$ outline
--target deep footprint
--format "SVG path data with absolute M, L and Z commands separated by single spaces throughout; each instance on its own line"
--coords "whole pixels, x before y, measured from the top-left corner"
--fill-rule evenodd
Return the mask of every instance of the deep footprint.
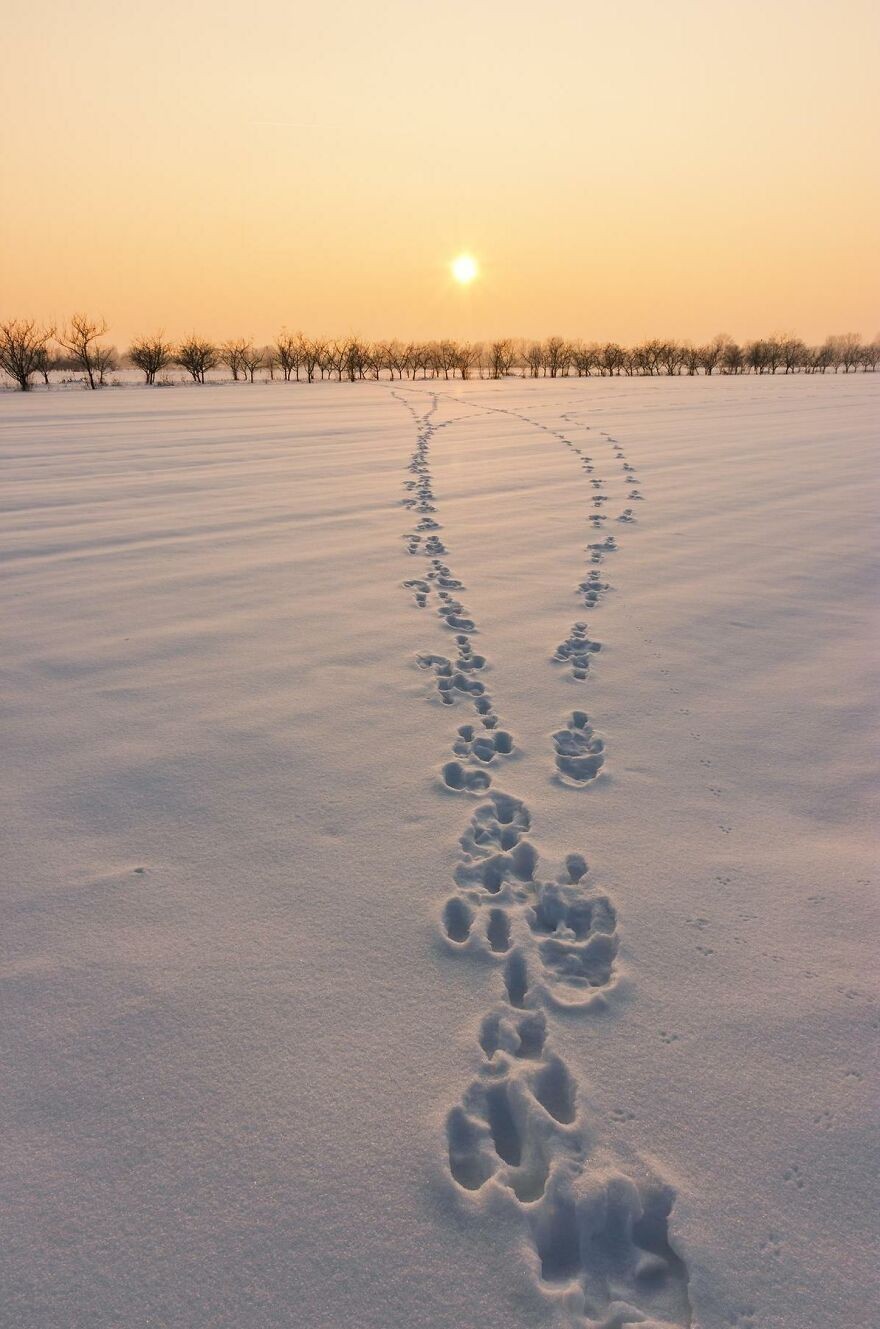
M 552 735 L 556 754 L 555 759 L 558 778 L 564 783 L 575 786 L 584 786 L 597 778 L 604 764 L 605 758 L 604 742 L 595 735 L 586 712 L 574 711 L 566 727 Z

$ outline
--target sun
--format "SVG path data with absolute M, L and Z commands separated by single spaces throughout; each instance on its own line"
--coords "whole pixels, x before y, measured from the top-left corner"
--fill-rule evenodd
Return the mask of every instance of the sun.
M 478 275 L 478 265 L 475 259 L 467 254 L 461 254 L 452 261 L 451 268 L 453 276 L 457 282 L 463 285 L 469 285 Z

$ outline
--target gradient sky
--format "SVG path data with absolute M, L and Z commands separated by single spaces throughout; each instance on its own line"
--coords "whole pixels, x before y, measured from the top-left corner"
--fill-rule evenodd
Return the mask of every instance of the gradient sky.
M 880 328 L 877 240 L 880 230 L 876 149 L 880 16 L 877 0 L 740 0 L 723 6 L 707 0 L 469 0 L 407 0 L 261 1 L 255 5 L 176 1 L 45 0 L 39 7 L 6 7 L 0 52 L 0 315 L 58 320 L 79 307 L 106 316 L 119 346 L 139 330 L 269 338 L 280 328 L 406 336 L 576 335 L 627 340 L 663 334 L 702 339 L 721 329 L 739 337 L 790 328 L 811 339 L 850 329 L 872 338 Z M 447 263 L 463 249 L 479 258 L 482 278 L 467 290 L 452 285 Z

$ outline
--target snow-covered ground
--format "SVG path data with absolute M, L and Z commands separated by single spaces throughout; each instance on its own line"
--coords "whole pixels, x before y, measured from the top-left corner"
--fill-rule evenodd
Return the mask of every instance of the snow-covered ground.
M 876 891 L 868 822 L 876 732 L 870 701 L 871 549 L 878 379 L 859 377 L 294 385 L 6 396 L 0 402 L 3 474 L 3 1235 L 0 1247 L 0 1325 L 32 1329 L 451 1329 L 643 1324 L 712 1329 L 859 1329 L 876 1324 Z

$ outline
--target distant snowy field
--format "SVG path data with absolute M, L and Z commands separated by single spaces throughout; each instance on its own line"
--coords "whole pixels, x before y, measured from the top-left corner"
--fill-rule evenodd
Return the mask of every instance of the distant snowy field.
M 871 672 L 879 378 L 852 377 L 282 385 L 0 397 L 3 665 L 3 1180 L 0 1325 L 40 1329 L 447 1329 L 641 1325 L 720 1329 L 862 1329 L 877 1324 L 877 873 L 870 832 L 877 737 Z

